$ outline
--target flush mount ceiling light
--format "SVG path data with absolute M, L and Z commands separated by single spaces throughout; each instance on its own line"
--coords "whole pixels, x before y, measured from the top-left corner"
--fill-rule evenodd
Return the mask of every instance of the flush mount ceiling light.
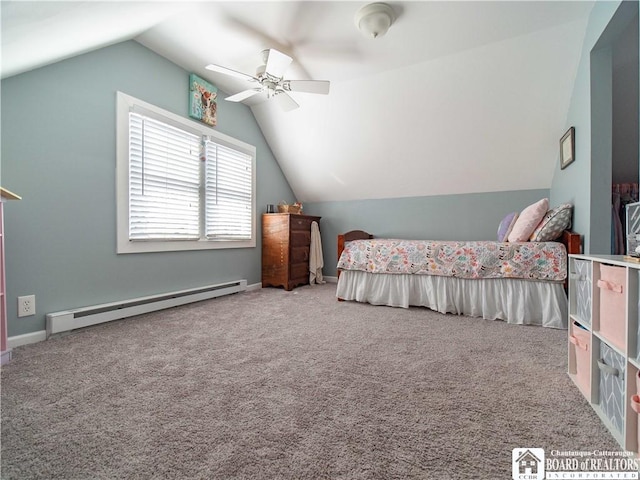
M 373 3 L 363 7 L 356 12 L 355 19 L 355 23 L 358 29 L 365 35 L 369 37 L 376 38 L 385 34 L 395 19 L 395 15 L 393 10 L 389 5 L 382 3 Z

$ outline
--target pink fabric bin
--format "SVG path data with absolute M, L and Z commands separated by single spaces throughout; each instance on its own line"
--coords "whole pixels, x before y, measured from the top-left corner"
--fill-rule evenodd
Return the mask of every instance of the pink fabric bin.
M 569 340 L 571 343 L 571 354 L 575 356 L 576 373 L 575 380 L 579 387 L 587 398 L 590 398 L 591 391 L 590 378 L 590 368 L 591 352 L 590 332 L 581 328 L 575 324 L 571 324 L 571 330 Z
M 599 332 L 611 343 L 626 353 L 625 319 L 626 297 L 626 269 L 622 267 L 604 265 L 600 264 L 600 280 L 596 283 L 600 291 L 600 313 Z
M 631 406 L 632 410 L 636 413 L 637 419 L 637 443 L 638 449 L 640 452 L 640 390 L 640 371 L 636 375 L 636 394 L 631 396 Z

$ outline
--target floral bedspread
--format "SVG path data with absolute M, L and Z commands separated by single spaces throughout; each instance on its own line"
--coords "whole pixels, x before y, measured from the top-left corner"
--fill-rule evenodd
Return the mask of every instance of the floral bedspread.
M 434 241 L 382 239 L 348 241 L 338 262 L 337 268 L 341 270 L 355 270 L 373 273 L 400 274 L 422 274 L 448 276 L 470 279 L 514 278 L 553 281 L 562 281 L 566 278 L 567 266 L 567 254 L 564 245 L 558 242 L 531 242 L 515 243 L 487 241 Z

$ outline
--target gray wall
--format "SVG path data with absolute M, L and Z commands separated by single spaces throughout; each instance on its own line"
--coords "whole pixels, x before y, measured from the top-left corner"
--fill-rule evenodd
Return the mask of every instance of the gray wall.
M 639 47 L 638 34 L 639 26 L 637 20 L 631 22 L 613 45 L 612 59 L 613 75 L 613 122 L 612 179 L 613 183 L 629 183 L 638 182 L 639 174 L 639 101 Z
M 304 206 L 305 213 L 322 217 L 321 226 L 324 261 L 323 274 L 330 276 L 336 276 L 337 255 L 336 250 L 337 235 L 352 230 L 364 230 L 378 237 L 416 239 L 445 240 L 495 240 L 499 223 L 506 214 L 515 211 L 520 212 L 527 206 L 541 199 L 549 196 L 549 190 L 535 190 L 453 195 L 372 200 L 309 203 Z
M 610 106 L 600 114 L 597 110 L 600 105 L 592 105 L 591 94 L 592 51 L 620 5 L 620 2 L 595 2 L 588 23 L 566 121 L 565 130 L 572 126 L 576 129 L 576 142 L 575 161 L 562 171 L 558 160 L 552 183 L 550 198 L 552 204 L 570 202 L 574 204 L 573 221 L 573 230 L 583 235 L 584 251 L 591 254 L 609 253 L 611 213 L 611 164 L 603 165 L 597 161 L 592 166 L 592 134 L 591 115 L 594 108 L 594 118 L 611 117 Z M 597 51 L 594 58 L 599 62 L 607 63 Z M 564 132 L 558 132 L 558 140 Z M 600 85 L 600 80 L 596 78 L 596 84 Z M 611 122 L 607 128 L 611 130 Z M 611 148 L 605 145 L 604 149 Z
M 3 80 L 1 84 L 1 121 L 2 185 L 23 196 L 23 200 L 5 204 L 7 304 L 9 336 L 44 330 L 46 313 L 244 278 L 251 284 L 261 282 L 260 216 L 258 215 L 258 246 L 248 249 L 116 255 L 115 146 L 116 91 L 121 91 L 180 115 L 188 117 L 188 72 L 133 41 L 129 41 Z M 294 196 L 260 131 L 250 110 L 244 105 L 220 101 L 218 105 L 218 130 L 257 147 L 257 197 L 258 213 L 276 199 L 292 201 Z M 16 318 L 17 296 L 35 294 L 37 316 Z

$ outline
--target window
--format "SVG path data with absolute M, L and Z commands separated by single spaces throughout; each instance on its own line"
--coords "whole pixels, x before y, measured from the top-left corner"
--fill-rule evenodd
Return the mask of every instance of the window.
M 137 113 L 129 111 L 129 240 L 198 240 L 200 236 L 199 224 L 200 210 L 200 158 L 199 151 L 201 140 L 199 136 Z
M 255 148 L 207 127 L 118 92 L 117 153 L 118 253 L 226 248 L 255 247 Z

